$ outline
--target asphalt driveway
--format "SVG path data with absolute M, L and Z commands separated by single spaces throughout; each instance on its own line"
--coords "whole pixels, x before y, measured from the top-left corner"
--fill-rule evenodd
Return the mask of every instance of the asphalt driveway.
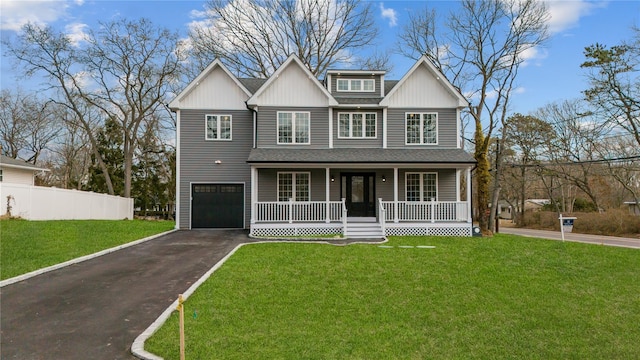
M 192 230 L 174 232 L 140 244 L 0 288 L 0 359 L 135 359 L 130 352 L 130 347 L 135 338 L 141 333 L 184 291 L 240 243 L 252 242 L 245 231 Z

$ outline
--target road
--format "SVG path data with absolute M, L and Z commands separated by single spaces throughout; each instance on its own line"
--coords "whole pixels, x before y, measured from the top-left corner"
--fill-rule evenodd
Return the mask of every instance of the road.
M 569 241 L 596 244 L 603 245 L 623 247 L 640 249 L 640 238 L 629 238 L 595 235 L 572 233 L 565 233 L 565 240 Z M 520 235 L 523 236 L 557 240 L 562 240 L 560 231 L 553 231 L 530 229 L 522 228 L 500 227 L 500 233 Z

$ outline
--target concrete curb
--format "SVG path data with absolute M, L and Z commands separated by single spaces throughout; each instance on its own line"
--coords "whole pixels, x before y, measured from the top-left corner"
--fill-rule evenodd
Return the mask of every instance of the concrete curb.
M 177 298 L 156 320 L 135 339 L 131 347 L 132 354 L 137 357 L 144 360 L 163 360 L 165 359 L 147 351 L 143 348 L 145 343 L 168 319 L 177 308 L 178 304 Z M 370 244 L 375 245 L 384 243 L 388 241 L 386 238 L 379 242 L 356 242 L 345 244 L 337 244 L 326 241 L 262 241 L 239 244 L 194 283 L 182 294 L 185 301 L 194 293 L 197 288 L 201 285 L 235 253 L 237 250 L 246 245 L 269 243 L 297 243 L 320 244 L 327 244 L 337 246 L 344 246 L 354 244 Z
M 0 288 L 9 285 L 52 271 L 89 260 L 126 248 L 139 244 L 176 231 L 177 229 L 168 231 L 131 242 L 97 252 L 54 265 L 40 269 L 24 274 L 11 278 L 0 281 Z

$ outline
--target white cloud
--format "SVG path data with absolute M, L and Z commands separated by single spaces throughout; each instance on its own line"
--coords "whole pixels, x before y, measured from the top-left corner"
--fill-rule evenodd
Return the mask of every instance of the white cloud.
M 389 27 L 393 27 L 397 25 L 397 13 L 395 9 L 391 8 L 385 8 L 383 3 L 380 3 L 379 5 L 381 13 L 381 16 L 389 21 Z
M 0 12 L 2 15 L 0 18 L 0 29 L 5 30 L 19 31 L 23 25 L 30 22 L 39 25 L 45 25 L 55 21 L 65 16 L 70 3 L 66 0 L 57 1 L 45 0 L 32 0 L 28 1 L 20 0 L 2 0 L 0 3 Z M 77 5 L 82 1 L 76 1 Z
M 573 0 L 570 1 L 564 0 L 562 1 L 546 1 L 546 4 L 550 13 L 550 18 L 548 22 L 550 34 L 555 34 L 577 26 L 582 17 L 590 15 L 594 9 L 606 7 L 608 1 L 601 1 Z
M 72 23 L 65 26 L 65 33 L 71 42 L 72 45 L 78 47 L 80 43 L 85 41 L 88 39 L 88 35 L 84 30 L 88 28 L 88 24 L 78 23 Z

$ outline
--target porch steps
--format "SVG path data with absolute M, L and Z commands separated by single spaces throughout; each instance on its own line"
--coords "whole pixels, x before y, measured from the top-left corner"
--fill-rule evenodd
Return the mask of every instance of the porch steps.
M 379 223 L 373 222 L 348 222 L 347 225 L 345 235 L 346 238 L 356 239 L 375 238 L 384 238 L 385 236 L 381 228 Z

